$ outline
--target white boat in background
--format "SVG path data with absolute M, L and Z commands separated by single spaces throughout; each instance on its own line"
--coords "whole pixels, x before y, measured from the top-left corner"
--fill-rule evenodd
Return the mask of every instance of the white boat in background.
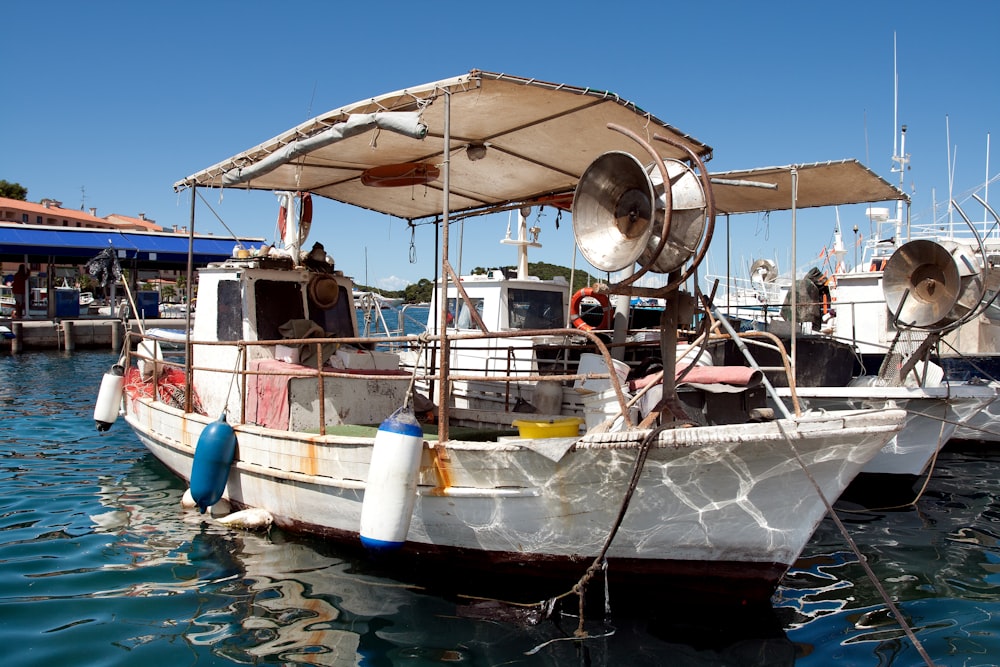
M 158 306 L 159 318 L 183 318 L 187 316 L 188 306 L 184 303 L 160 303 Z
M 675 312 L 680 282 L 654 289 L 634 287 L 644 273 L 694 272 L 711 238 L 716 206 L 744 207 L 744 187 L 711 182 L 701 160 L 711 149 L 613 94 L 475 70 L 466 75 L 383 95 L 334 110 L 177 183 L 178 190 L 233 186 L 320 196 L 409 220 L 441 221 L 440 281 L 434 307 L 438 325 L 422 336 L 401 337 L 417 361 L 404 367 L 400 354 L 373 348 L 379 339 L 359 338 L 352 281 L 330 265 L 307 269 L 299 259 L 305 231 L 290 224 L 284 246 L 265 257 L 232 258 L 201 270 L 190 357 L 182 367 L 151 355 L 105 377 L 94 418 L 107 427 L 117 387 L 124 385 L 123 415 L 145 446 L 185 481 L 202 509 L 225 497 L 234 509 L 263 508 L 278 527 L 380 551 L 385 562 L 446 572 L 466 592 L 485 579 L 517 582 L 510 594 L 523 600 L 585 589 L 593 574 L 604 569 L 611 589 L 726 604 L 766 604 L 779 579 L 798 556 L 830 505 L 901 426 L 905 413 L 890 406 L 830 411 L 765 411 L 761 374 L 742 367 L 728 376 L 659 384 L 665 400 L 648 405 L 640 424 L 627 400 L 639 400 L 624 382 L 603 338 L 567 312 L 568 285 L 501 276 L 461 282 L 449 264 L 448 221 L 459 216 L 573 203 L 574 239 L 599 271 L 638 267 L 630 280 L 594 287 L 591 294 L 663 299 L 667 312 Z M 555 401 L 553 414 L 514 412 L 509 398 L 553 385 L 565 394 L 590 379 L 607 383 L 608 417 L 588 426 L 579 404 Z M 673 369 L 676 324 L 638 335 L 611 328 Z M 508 294 L 503 324 L 476 310 L 479 286 Z M 412 386 L 428 389 L 413 413 Z M 338 221 L 311 222 L 315 234 Z M 854 175 L 854 162 L 832 167 Z M 600 366 L 582 368 L 583 354 Z
M 862 341 L 879 340 L 873 330 L 886 322 L 887 307 L 879 271 L 877 282 L 867 275 L 857 279 L 868 285 L 864 299 L 853 300 L 852 280 L 841 280 L 842 274 L 833 275 L 828 302 L 816 297 L 809 275 L 798 281 L 797 328 L 796 346 L 791 345 L 790 281 L 779 278 L 772 262 L 764 260 L 754 264 L 765 269 L 745 283 L 726 282 L 737 289 L 718 293 L 719 308 L 740 322 L 743 328 L 769 332 L 779 337 L 792 351 L 796 378 L 795 397 L 805 407 L 817 409 L 839 409 L 892 403 L 908 412 L 903 427 L 865 467 L 864 474 L 897 476 L 892 487 L 905 494 L 907 479 L 929 473 L 939 451 L 951 440 L 974 428 L 981 435 L 989 431 L 989 411 L 998 409 L 998 383 L 979 380 L 964 381 L 947 379 L 940 366 L 929 359 L 928 350 L 891 340 L 882 348 Z M 865 312 L 851 325 L 852 337 L 836 334 L 843 326 L 844 312 Z M 872 349 L 881 349 L 879 366 L 872 371 L 860 362 Z M 779 385 L 775 391 L 786 401 L 792 400 L 792 389 Z M 759 353 L 771 367 L 780 361 L 773 352 Z M 837 200 L 844 204 L 852 203 L 849 189 Z M 912 337 L 919 342 L 926 337 L 926 332 L 914 331 Z M 913 370 L 901 373 L 899 369 L 908 361 Z M 952 306 L 941 304 L 943 317 Z M 886 363 L 888 349 L 894 350 Z
M 7 285 L 2 285 L 0 288 L 0 317 L 12 317 L 14 313 L 16 302 L 14 297 L 12 288 Z
M 377 292 L 371 291 L 364 291 L 353 289 L 352 293 L 357 309 L 362 310 L 373 307 L 381 309 L 397 308 L 403 304 L 404 299 L 397 297 L 387 297 Z

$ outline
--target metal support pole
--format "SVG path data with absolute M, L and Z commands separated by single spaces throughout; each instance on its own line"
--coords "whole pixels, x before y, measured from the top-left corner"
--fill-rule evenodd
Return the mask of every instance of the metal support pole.
M 440 382 L 438 388 L 438 409 L 439 413 L 438 434 L 438 443 L 445 442 L 448 438 L 448 429 L 450 382 L 448 378 L 450 363 L 450 346 L 447 334 L 448 290 L 449 274 L 447 270 L 441 270 L 441 289 L 439 295 L 439 304 L 440 324 L 438 330 L 440 334 L 440 354 L 439 367 Z M 450 156 L 450 91 L 445 90 L 443 95 L 445 108 L 444 118 L 443 177 L 442 210 L 441 267 L 448 266 L 449 262 Z

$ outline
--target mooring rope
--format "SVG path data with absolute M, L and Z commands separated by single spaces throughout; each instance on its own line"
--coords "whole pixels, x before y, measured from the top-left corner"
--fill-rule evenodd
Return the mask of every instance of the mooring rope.
M 623 521 L 632 497 L 636 489 L 650 449 L 660 433 L 673 427 L 673 422 L 656 427 L 648 434 L 641 443 L 637 452 L 636 460 L 628 488 L 624 496 L 617 516 L 599 553 L 578 581 L 570 590 L 551 598 L 542 605 L 550 614 L 558 600 L 573 594 L 578 595 L 579 620 L 577 629 L 574 634 L 574 639 L 583 639 L 590 638 L 583 628 L 585 620 L 584 602 L 586 587 L 590 581 L 599 569 L 605 570 L 605 578 L 607 569 L 606 555 Z
M 836 525 L 885 603 L 891 613 L 923 659 L 928 667 L 936 667 L 934 663 L 892 600 L 863 555 L 813 476 L 809 471 L 779 420 L 776 425 L 789 447 L 791 452 L 814 488 Z

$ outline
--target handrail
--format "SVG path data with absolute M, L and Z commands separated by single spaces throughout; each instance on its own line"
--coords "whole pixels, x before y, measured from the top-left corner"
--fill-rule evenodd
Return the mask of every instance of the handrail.
M 438 372 L 421 374 L 422 379 L 448 382 L 469 380 L 502 383 L 548 380 L 570 381 L 590 379 L 608 379 L 615 393 L 628 427 L 635 426 L 628 415 L 627 403 L 620 379 L 610 370 L 612 366 L 611 355 L 605 342 L 594 334 L 573 328 L 490 332 L 447 333 L 449 341 L 487 340 L 494 339 L 571 336 L 588 338 L 609 369 L 609 373 L 546 373 L 542 374 L 496 373 L 484 375 L 466 375 L 450 373 L 446 379 Z M 345 344 L 366 345 L 385 340 L 384 338 L 362 337 L 340 337 L 320 338 L 244 341 L 205 341 L 191 340 L 191 345 L 234 347 L 244 350 L 241 368 L 237 371 L 240 375 L 241 423 L 246 423 L 245 411 L 247 386 L 246 376 L 253 375 L 301 377 L 316 374 L 320 401 L 320 434 L 325 436 L 324 392 L 324 377 L 335 377 L 389 381 L 409 381 L 419 368 L 419 363 L 412 368 L 413 373 L 399 376 L 338 371 L 324 366 L 321 352 L 317 356 L 317 367 L 306 372 L 305 367 L 283 371 L 269 371 L 251 370 L 246 366 L 249 355 L 245 353 L 247 348 L 281 345 L 316 345 L 319 353 L 325 344 Z M 153 340 L 157 342 L 175 342 L 170 339 L 150 335 L 128 332 L 125 337 L 130 356 L 139 359 L 154 360 L 140 351 L 132 352 L 131 340 Z M 392 340 L 413 343 L 440 340 L 441 335 L 400 335 Z M 191 371 L 218 372 L 233 372 L 234 369 L 191 365 Z M 184 364 L 163 359 L 155 359 L 156 365 L 183 368 Z

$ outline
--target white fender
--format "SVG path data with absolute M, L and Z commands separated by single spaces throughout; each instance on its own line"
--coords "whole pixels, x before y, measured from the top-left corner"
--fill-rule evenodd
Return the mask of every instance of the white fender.
M 408 532 L 416 499 L 417 483 L 423 446 L 423 432 L 410 406 L 403 406 L 395 412 L 381 424 L 376 435 L 362 505 L 360 524 L 360 538 L 365 547 L 375 550 L 397 549 L 404 543 Z
M 124 366 L 115 363 L 103 377 L 95 406 L 94 417 L 98 431 L 107 431 L 117 419 L 120 411 L 124 382 Z
M 264 509 L 256 508 L 248 508 L 217 519 L 218 522 L 229 527 L 247 530 L 265 530 L 269 529 L 273 522 L 273 518 L 271 514 Z

